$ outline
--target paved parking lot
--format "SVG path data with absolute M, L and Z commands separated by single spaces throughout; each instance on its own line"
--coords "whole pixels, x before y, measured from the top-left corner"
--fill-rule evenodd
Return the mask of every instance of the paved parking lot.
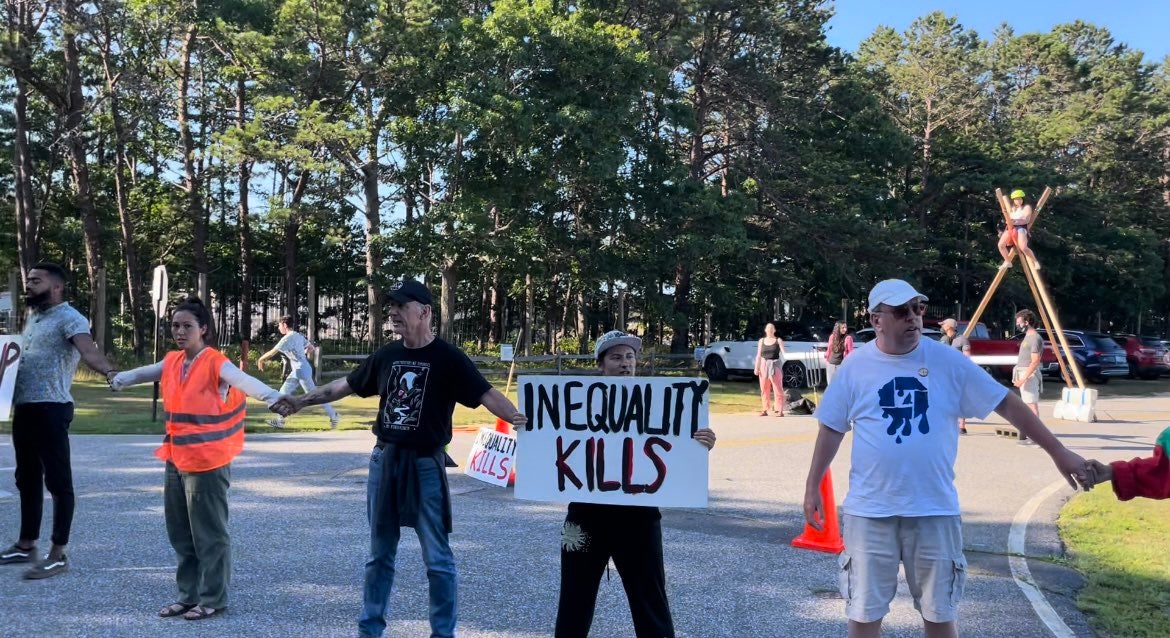
M 152 455 L 157 436 L 78 436 L 73 439 L 75 477 L 79 499 L 68 573 L 45 581 L 21 581 L 19 567 L 0 567 L 0 637 L 75 636 L 355 636 L 367 531 L 364 519 L 365 462 L 373 439 L 367 432 L 349 431 L 306 434 L 280 433 L 253 435 L 233 468 L 232 507 L 234 570 L 229 611 L 224 617 L 198 623 L 155 617 L 155 610 L 174 599 L 173 558 L 162 523 L 162 467 Z M 667 510 L 663 521 L 669 594 L 680 637 L 843 636 L 843 604 L 836 593 L 836 557 L 789 547 L 789 540 L 801 531 L 800 501 L 816 426 L 811 417 L 719 416 L 711 418 L 719 439 L 711 464 L 711 505 L 705 510 Z M 473 481 L 456 472 L 451 477 L 455 523 L 452 540 L 460 572 L 459 635 L 478 638 L 550 636 L 554 620 L 559 572 L 559 535 L 565 507 L 514 500 L 510 491 Z M 1059 478 L 1042 451 L 997 438 L 993 421 L 971 424 L 972 435 L 962 439 L 957 470 L 971 570 L 960 623 L 965 636 L 1050 636 L 1012 579 L 1005 553 L 1012 516 L 1035 494 Z M 1051 422 L 1067 444 L 1082 454 L 1110 460 L 1148 454 L 1154 437 L 1170 420 L 1168 396 L 1145 398 L 1112 396 L 1103 400 L 1098 424 Z M 426 577 L 412 530 L 403 534 L 389 636 L 427 636 Z M 1041 561 L 1029 563 L 1056 610 L 1079 636 L 1090 632 L 1069 598 L 1079 581 L 1075 574 Z M 615 571 L 602 584 L 592 636 L 632 636 L 632 628 L 620 581 Z M 17 530 L 19 511 L 11 476 L 13 457 L 9 436 L 0 436 L 0 542 L 9 543 Z M 1061 551 L 1052 525 L 1060 505 L 1072 492 L 1065 487 L 1043 502 L 1030 527 L 1028 553 L 1042 556 Z M 885 635 L 917 636 L 921 627 L 903 586 Z M 849 438 L 833 468 L 839 497 L 845 493 Z M 460 432 L 451 449 L 462 463 L 473 435 Z

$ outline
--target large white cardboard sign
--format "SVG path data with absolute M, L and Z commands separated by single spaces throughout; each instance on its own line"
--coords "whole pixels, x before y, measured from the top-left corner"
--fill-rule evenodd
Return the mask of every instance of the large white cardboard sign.
M 0 421 L 7 421 L 11 419 L 14 389 L 21 352 L 21 342 L 19 337 L 5 336 L 0 336 Z
M 696 430 L 708 427 L 709 381 L 699 378 L 590 376 L 520 376 L 518 383 L 519 410 L 527 416 L 529 423 L 518 431 L 516 496 L 523 499 L 558 502 L 579 502 L 668 507 L 706 507 L 708 495 L 708 451 L 691 437 Z

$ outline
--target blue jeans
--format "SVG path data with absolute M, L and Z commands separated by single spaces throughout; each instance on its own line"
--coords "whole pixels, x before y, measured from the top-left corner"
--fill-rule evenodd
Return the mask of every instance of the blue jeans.
M 416 530 L 429 580 L 431 638 L 453 638 L 455 634 L 457 579 L 454 560 L 443 521 L 443 500 L 440 472 L 446 472 L 428 456 L 417 460 L 420 495 L 419 520 Z M 376 448 L 371 452 L 367 489 L 367 515 L 371 530 L 371 552 L 365 568 L 362 612 L 358 622 L 361 636 L 382 636 L 386 626 L 385 615 L 394 580 L 396 554 L 401 533 L 396 519 L 376 530 L 373 518 L 381 487 L 383 449 Z M 398 519 L 395 509 L 383 515 Z

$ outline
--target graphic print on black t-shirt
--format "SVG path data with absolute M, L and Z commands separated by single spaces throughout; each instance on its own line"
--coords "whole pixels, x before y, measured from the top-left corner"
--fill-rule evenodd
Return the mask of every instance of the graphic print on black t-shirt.
M 929 433 L 929 425 L 927 411 L 929 407 L 928 390 L 919 380 L 913 377 L 895 377 L 878 391 L 879 397 L 879 404 L 882 409 L 882 417 L 892 420 L 887 430 L 887 434 L 895 437 L 895 442 L 900 445 L 905 437 L 909 437 L 912 432 L 912 421 L 919 416 L 918 429 L 924 435 Z M 926 371 L 924 367 L 920 374 Z
M 386 431 L 413 431 L 418 429 L 422 417 L 424 396 L 431 367 L 429 362 L 405 361 L 397 361 L 392 364 L 391 372 L 387 379 L 386 399 L 381 417 L 382 428 Z

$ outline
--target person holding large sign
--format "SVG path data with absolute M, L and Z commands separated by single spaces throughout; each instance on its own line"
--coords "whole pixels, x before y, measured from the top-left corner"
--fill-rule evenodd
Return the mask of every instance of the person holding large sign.
M 426 286 L 408 278 L 388 292 L 390 318 L 394 332 L 403 337 L 371 354 L 354 372 L 304 395 L 286 397 L 272 409 L 284 417 L 307 406 L 336 401 L 353 393 L 363 397 L 380 395 L 378 419 L 372 429 L 378 438 L 370 457 L 367 485 L 367 513 L 371 534 L 370 556 L 366 563 L 362 610 L 359 620 L 360 636 L 382 636 L 386 626 L 385 615 L 394 578 L 400 527 L 415 527 L 429 578 L 431 636 L 446 638 L 455 636 L 457 583 L 454 558 L 448 541 L 452 526 L 450 496 L 446 478 L 444 446 L 452 440 L 452 413 L 457 402 L 471 408 L 483 405 L 494 415 L 515 425 L 523 425 L 527 420 L 504 395 L 491 387 L 464 353 L 432 333 L 433 299 Z
M 228 498 L 231 464 L 244 445 L 245 394 L 272 405 L 283 395 L 238 368 L 214 346 L 216 342 L 210 312 L 198 298 L 190 297 L 174 309 L 171 320 L 171 335 L 180 350 L 169 352 L 161 362 L 120 373 L 111 380 L 111 388 L 116 391 L 141 383 L 159 381 L 165 408 L 166 436 L 154 455 L 165 463 L 164 511 L 167 533 L 177 558 L 176 582 L 180 599 L 157 612 L 160 617 L 182 616 L 188 620 L 201 620 L 219 615 L 226 609 L 231 571 L 231 544 L 227 526 L 229 517 Z
M 561 582 L 555 630 L 556 638 L 586 638 L 591 626 L 601 577 L 612 558 L 627 594 L 636 635 L 640 638 L 667 638 L 675 636 L 666 590 L 660 510 L 656 507 L 600 503 L 570 502 L 563 527 L 561 549 Z M 605 480 L 603 437 L 590 438 L 583 447 L 584 465 L 574 469 L 569 458 L 576 441 L 557 454 L 556 464 L 562 473 L 556 480 L 603 493 L 609 483 L 609 494 L 646 495 L 660 480 L 644 485 L 632 481 L 634 446 L 629 436 L 622 445 L 621 462 L 613 473 L 622 480 Z M 594 348 L 600 374 L 615 377 L 634 377 L 641 339 L 619 331 L 610 331 L 598 339 Z M 685 394 L 682 382 L 674 399 L 663 393 L 670 409 L 663 408 L 664 431 L 683 419 L 669 419 L 671 413 L 681 414 L 692 407 L 692 399 L 704 398 L 699 392 Z M 633 429 L 648 425 L 651 400 L 646 396 L 645 409 L 636 408 L 637 400 L 630 394 L 622 420 L 639 422 Z M 653 459 L 660 478 L 664 478 L 665 464 L 659 454 L 674 447 L 665 434 L 657 448 L 649 437 L 643 447 Z M 715 445 L 715 432 L 706 427 L 686 432 L 708 451 Z M 539 468 L 518 461 L 518 481 L 530 481 Z M 535 433 L 521 435 L 519 449 L 523 455 L 525 435 L 532 449 Z M 573 403 L 568 381 L 563 397 L 571 412 Z M 569 430 L 572 414 L 562 413 L 562 421 Z M 592 402 L 586 399 L 586 413 L 593 412 Z M 705 502 L 706 472 L 702 472 L 703 489 Z M 618 403 L 616 385 L 610 395 Z M 539 411 L 540 407 L 527 404 L 528 409 Z M 576 477 L 583 467 L 584 479 Z
M 966 575 L 958 495 L 953 481 L 959 434 L 956 425 L 958 417 L 984 418 L 993 411 L 1036 440 L 1071 486 L 1091 486 L 1086 460 L 1067 449 L 1017 396 L 1011 393 L 967 357 L 950 346 L 921 337 L 925 297 L 904 280 L 880 281 L 869 293 L 870 322 L 877 335 L 873 344 L 856 351 L 845 361 L 815 412 L 820 425 L 807 480 L 803 507 L 807 524 L 820 531 L 825 517 L 819 486 L 847 431 L 853 432 L 849 488 L 844 504 L 844 552 L 839 556 L 841 592 L 846 602 L 849 637 L 880 636 L 882 622 L 896 593 L 899 567 L 903 563 L 909 590 L 924 621 L 924 636 L 957 636 L 956 621 Z
M 117 370 L 98 349 L 90 334 L 88 320 L 63 299 L 67 273 L 57 264 L 42 262 L 30 269 L 26 280 L 25 301 L 31 312 L 22 335 L 22 350 L 13 391 L 13 414 L 12 435 L 16 465 L 15 477 L 21 504 L 21 523 L 18 541 L 0 554 L 0 564 L 35 563 L 23 576 L 29 579 L 48 578 L 69 568 L 65 549 L 69 539 L 75 506 L 68 429 L 75 413 L 70 388 L 79 360 L 109 380 Z M 45 489 L 53 498 L 52 548 L 42 560 L 37 558 L 36 543 L 40 534 Z

